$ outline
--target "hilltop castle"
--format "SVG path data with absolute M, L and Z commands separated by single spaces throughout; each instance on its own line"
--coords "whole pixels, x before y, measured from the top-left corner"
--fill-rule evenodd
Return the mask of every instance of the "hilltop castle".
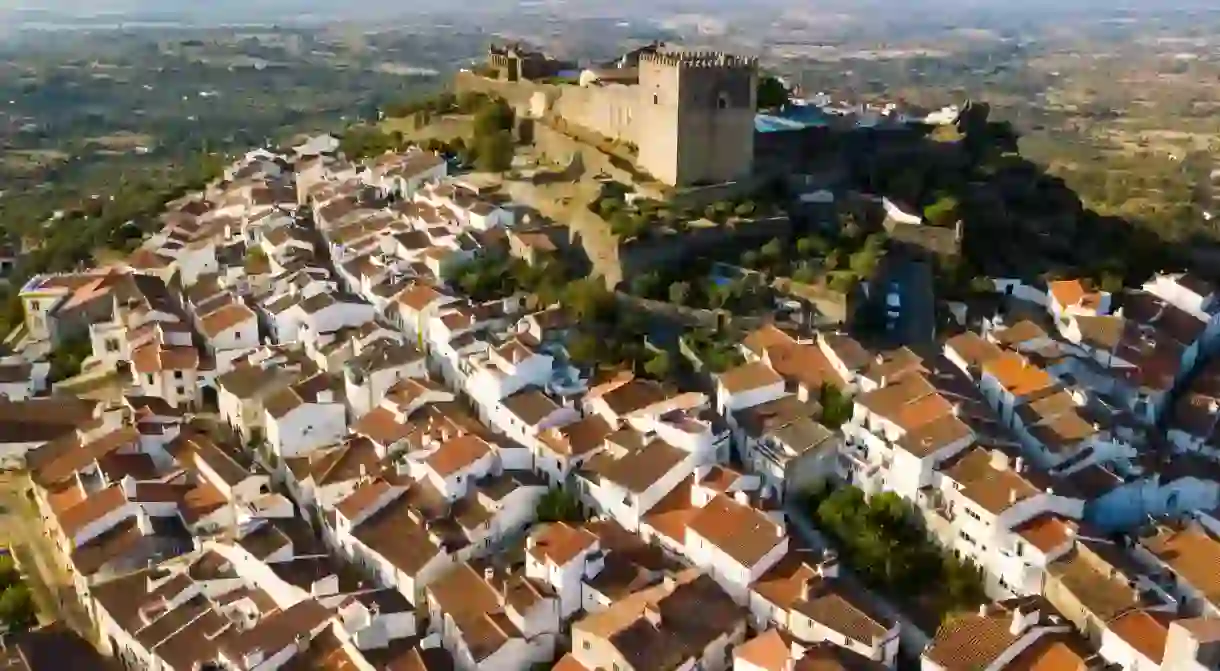
M 573 83 L 537 90 L 530 101 L 531 113 L 537 117 L 553 116 L 616 141 L 629 143 L 638 148 L 637 166 L 665 184 L 680 186 L 727 182 L 749 177 L 753 164 L 758 60 L 714 52 L 688 52 L 653 45 L 634 51 L 608 66 L 577 71 L 536 52 L 514 47 L 492 49 L 488 62 L 500 80 L 517 81 L 565 76 Z

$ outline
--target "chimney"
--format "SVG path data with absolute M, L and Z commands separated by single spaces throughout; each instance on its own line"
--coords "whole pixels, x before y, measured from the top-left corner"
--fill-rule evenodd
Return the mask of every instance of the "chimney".
M 1002 451 L 998 449 L 994 449 L 991 453 L 990 465 L 994 469 L 1000 471 L 1006 471 L 1009 467 L 1009 460 L 1007 455 Z
M 655 606 L 651 604 L 645 608 L 643 615 L 654 627 L 660 627 L 662 622 L 661 614 Z
M 827 578 L 834 578 L 839 576 L 839 564 L 837 555 L 832 552 L 827 552 L 817 567 L 817 572 L 820 577 Z
M 1037 623 L 1039 619 L 1039 612 L 1037 608 L 1031 607 L 1028 613 L 1024 611 L 1020 605 L 1012 610 L 1010 629 L 1010 634 L 1016 637 L 1020 637 L 1022 633 L 1026 631 Z
M 813 588 L 815 580 L 812 579 L 804 581 L 801 585 L 801 592 L 800 594 L 801 600 L 809 601 L 813 592 Z M 821 582 L 818 579 L 816 582 Z

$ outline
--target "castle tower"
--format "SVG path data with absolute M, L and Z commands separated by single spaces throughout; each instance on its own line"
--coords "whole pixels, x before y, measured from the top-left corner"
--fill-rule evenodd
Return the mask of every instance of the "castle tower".
M 661 52 L 640 54 L 638 94 L 633 122 L 640 167 L 661 181 L 671 185 L 686 186 L 698 183 L 717 183 L 739 179 L 750 175 L 753 163 L 758 66 L 757 60 L 718 53 Z

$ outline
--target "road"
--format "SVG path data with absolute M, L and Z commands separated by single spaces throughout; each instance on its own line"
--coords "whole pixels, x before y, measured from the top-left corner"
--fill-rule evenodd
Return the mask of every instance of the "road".
M 44 528 L 33 502 L 25 496 L 26 480 L 24 476 L 10 472 L 0 472 L 0 540 L 11 548 L 22 570 L 24 579 L 30 588 L 39 612 L 39 622 L 43 624 L 55 621 L 62 622 L 93 643 L 97 638 L 93 623 L 80 603 L 67 571 L 55 558 L 56 552 L 51 541 L 44 533 Z

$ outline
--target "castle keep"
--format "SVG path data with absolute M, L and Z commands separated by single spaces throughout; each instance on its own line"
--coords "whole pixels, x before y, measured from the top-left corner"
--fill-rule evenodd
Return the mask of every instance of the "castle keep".
M 531 105 L 534 116 L 551 116 L 614 140 L 631 143 L 638 148 L 638 167 L 668 185 L 685 186 L 733 181 L 750 176 L 753 163 L 758 60 L 714 52 L 686 52 L 654 46 L 633 52 L 609 67 L 586 69 L 579 73 L 579 83 L 553 87 L 535 93 Z M 528 66 L 513 62 L 512 50 L 496 49 L 491 54 L 501 79 L 521 81 L 526 70 L 554 73 L 556 69 L 536 63 L 536 53 Z

